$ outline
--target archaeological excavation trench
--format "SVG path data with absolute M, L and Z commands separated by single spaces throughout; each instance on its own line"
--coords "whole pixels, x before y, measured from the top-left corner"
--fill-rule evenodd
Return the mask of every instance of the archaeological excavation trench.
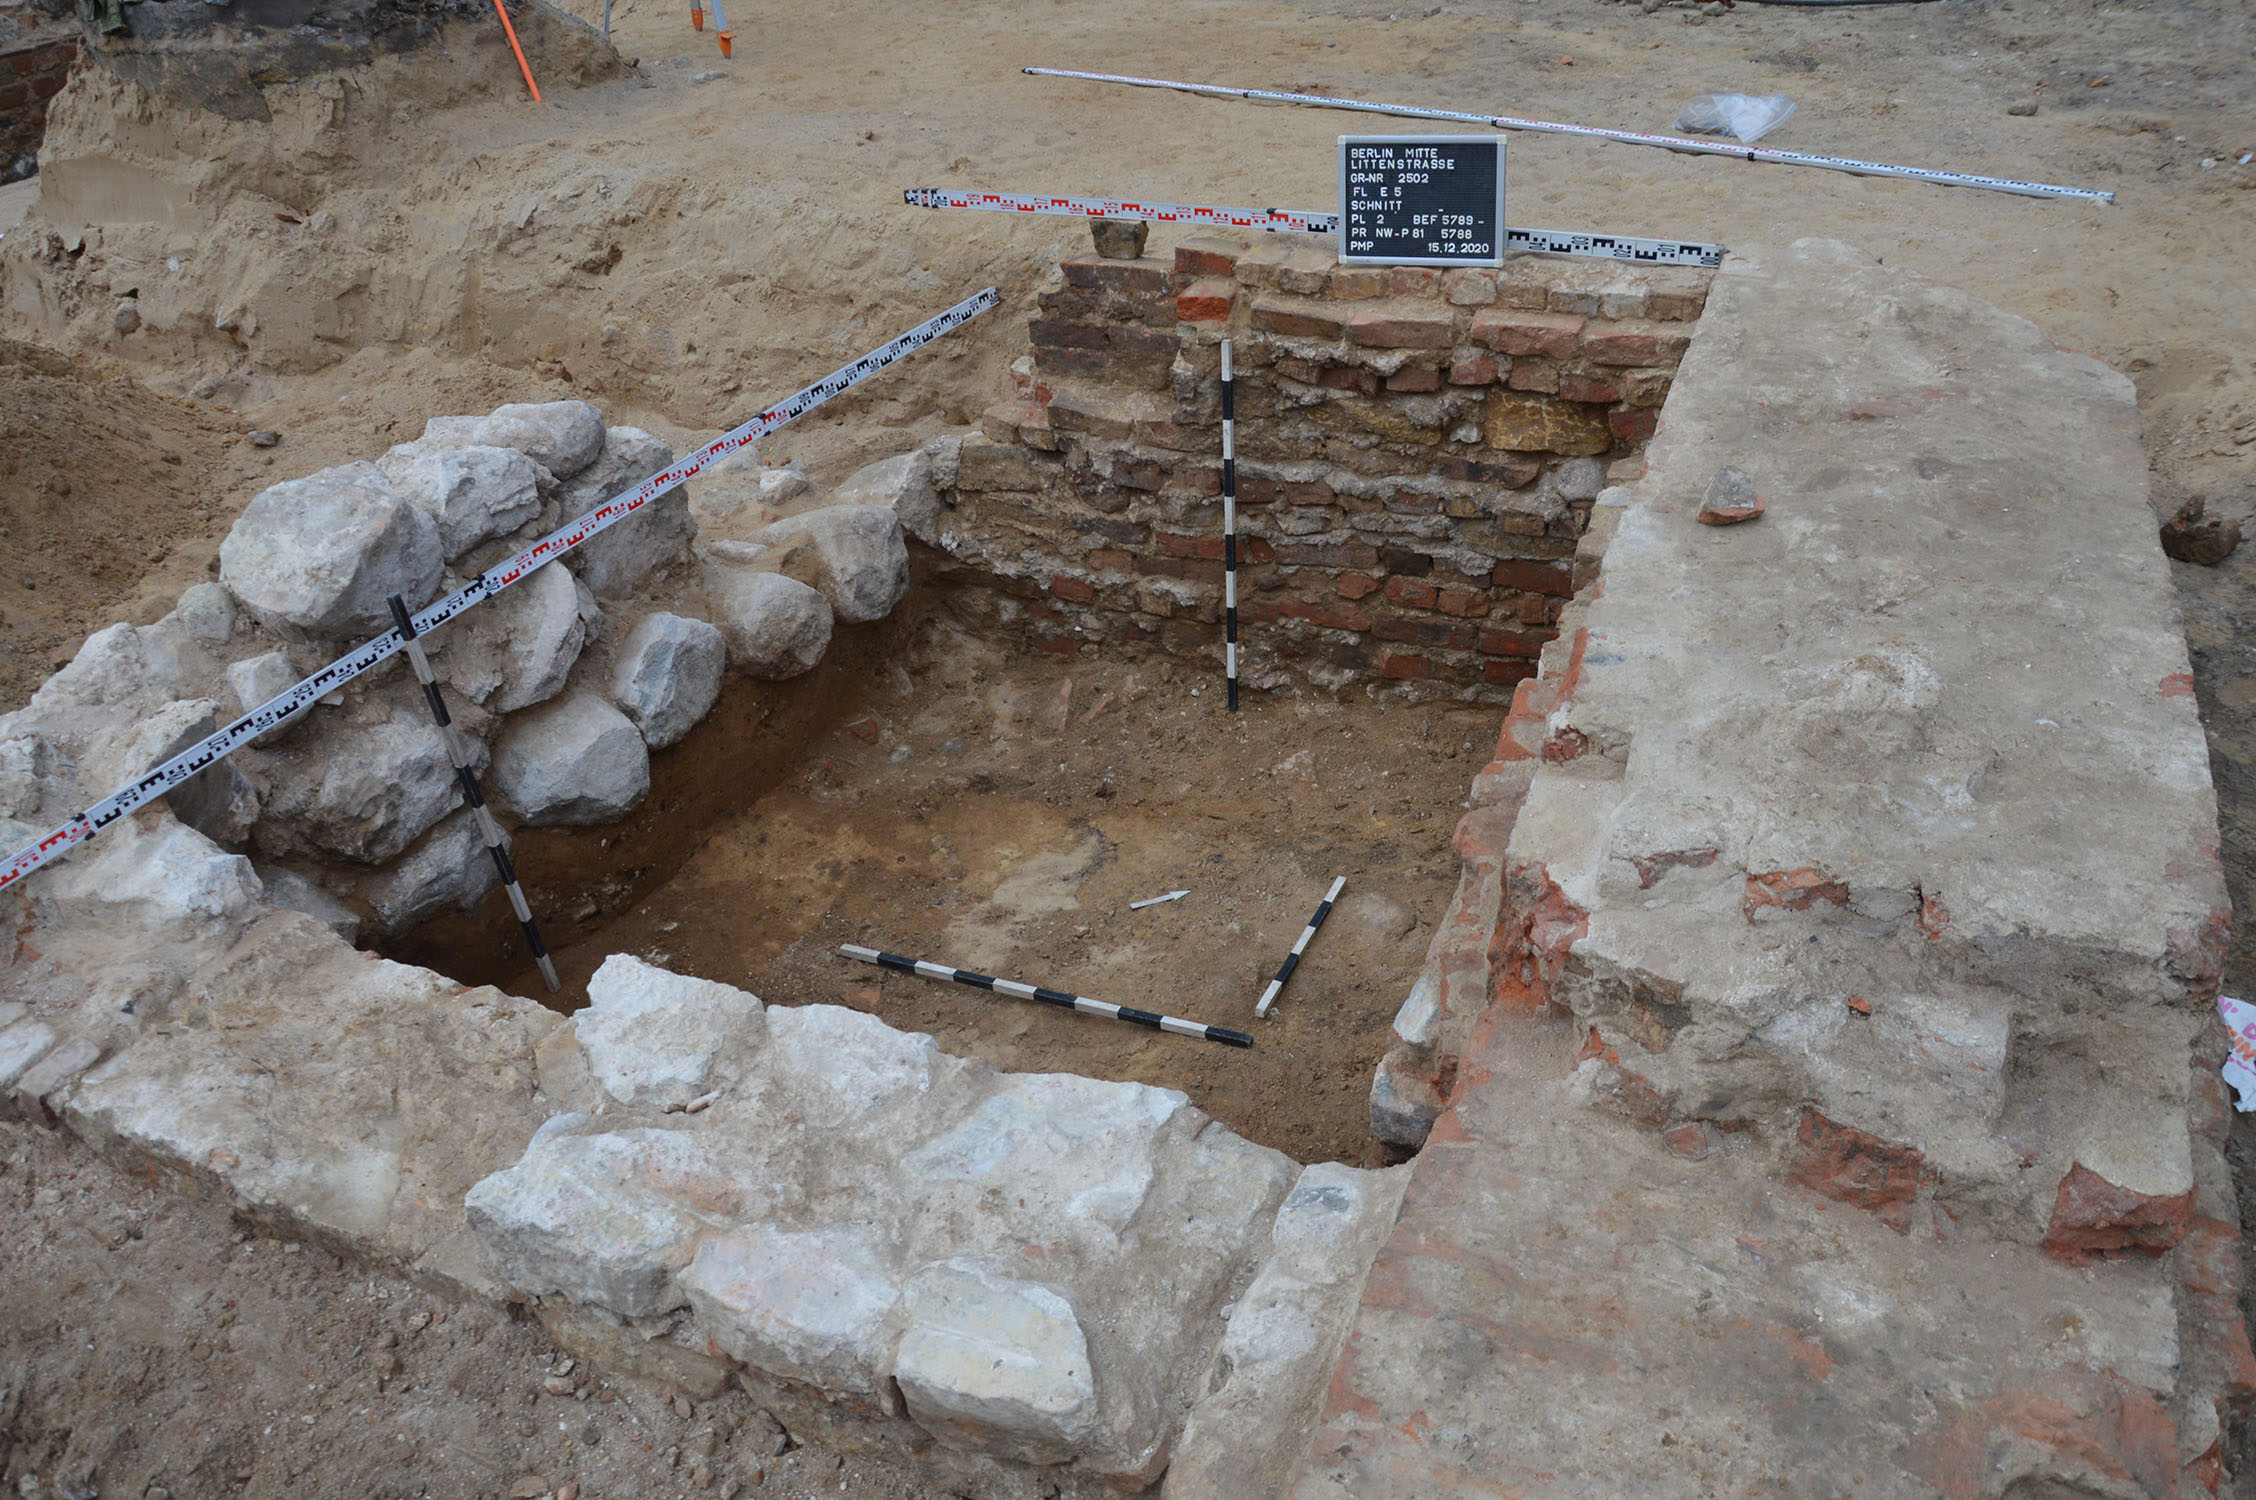
M 0 893 L 0 1107 L 275 1236 L 535 1321 L 576 1362 L 683 1402 L 743 1391 L 790 1433 L 897 1461 L 937 1490 L 993 1497 L 1866 1494 L 2045 1500 L 2233 1493 L 2256 1372 L 2239 1311 L 2239 1225 L 2214 1012 L 2229 922 L 2207 759 L 2128 380 L 1987 303 L 1830 240 L 1738 245 L 1715 272 L 1523 255 L 1492 271 L 1349 266 L 1302 240 L 1180 237 L 1133 258 L 1071 257 L 934 362 L 956 421 L 831 480 L 746 449 L 427 634 L 435 677 L 562 983 L 549 997 L 428 702 L 401 658 L 319 697 L 222 762 Z M 0 851 L 11 852 L 387 627 L 391 595 L 424 609 L 687 451 L 583 398 L 422 413 L 388 445 L 274 472 L 170 611 L 98 631 L 0 726 Z M 93 226 L 162 183 L 79 158 L 11 258 L 10 298 L 83 317 Z M 849 942 L 1252 1032 L 1243 1050 L 847 962 Z M 1244 710 L 1222 705 L 1221 344 L 1233 348 Z M 169 317 L 209 288 L 150 284 L 152 334 L 251 348 L 279 293 Z M 306 359 L 419 295 L 376 277 L 272 343 Z M 87 90 L 199 89 L 209 112 L 250 84 L 213 62 L 86 78 Z M 1268 1019 L 1252 1003 L 1335 875 L 1347 890 Z M 606 275 L 598 245 L 554 282 Z M 613 230 L 670 210 L 628 197 Z

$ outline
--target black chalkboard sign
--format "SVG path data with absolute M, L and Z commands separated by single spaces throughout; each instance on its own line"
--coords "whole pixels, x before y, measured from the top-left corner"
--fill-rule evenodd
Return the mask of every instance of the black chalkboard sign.
M 1505 141 L 1498 136 L 1442 136 L 1396 137 L 1344 136 L 1340 137 L 1340 260 L 1347 262 L 1428 265 L 1500 265 L 1504 239 Z

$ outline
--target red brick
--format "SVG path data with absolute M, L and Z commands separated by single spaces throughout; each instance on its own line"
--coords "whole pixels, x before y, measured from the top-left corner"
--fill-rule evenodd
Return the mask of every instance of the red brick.
M 1486 355 L 1479 355 L 1453 363 L 1448 376 L 1449 384 L 1461 386 L 1479 386 L 1493 384 L 1498 380 L 1498 369 L 1494 359 Z
M 1748 874 L 1745 879 L 1742 909 L 1751 921 L 1758 910 L 1774 908 L 1795 911 L 1808 910 L 1821 901 L 1837 906 L 1846 906 L 1850 889 L 1843 883 L 1828 879 L 1822 872 L 1810 867 Z
M 1380 380 L 1375 371 L 1353 366 L 1335 365 L 1328 367 L 1321 372 L 1317 383 L 1327 388 L 1358 391 L 1367 395 L 1376 393 Z
M 1095 591 L 1092 585 L 1085 581 L 1065 576 L 1057 576 L 1050 581 L 1049 588 L 1053 596 L 1078 604 L 1088 604 L 1094 601 Z
M 1445 310 L 1416 307 L 1396 307 L 1384 309 L 1369 309 L 1352 313 L 1347 326 L 1348 338 L 1364 347 L 1436 349 L 1446 348 L 1454 343 L 1455 318 Z
M 1498 485 L 1508 489 L 1519 489 L 1534 481 L 1541 471 L 1541 461 L 1536 459 L 1499 457 L 1487 460 L 1477 460 L 1445 455 L 1436 465 L 1436 472 L 1442 477 L 1461 482 Z
M 1370 300 L 1387 296 L 1391 281 L 1385 268 L 1358 267 L 1337 267 L 1330 272 L 1326 284 L 1326 294 L 1337 300 Z
M 1454 589 L 1441 589 L 1438 593 L 1435 605 L 1441 612 L 1461 618 L 1478 618 L 1488 614 L 1489 602 L 1485 594 L 1476 590 Z
M 1495 658 L 1488 661 L 1483 672 L 1483 681 L 1492 684 L 1512 686 L 1533 678 L 1538 670 L 1536 664 L 1530 661 L 1512 658 Z
M 1379 614 L 1373 618 L 1371 632 L 1374 638 L 1392 643 L 1443 649 L 1470 650 L 1477 644 L 1478 631 L 1469 625 L 1403 615 Z
M 1622 393 L 1617 386 L 1600 379 L 1573 373 L 1561 373 L 1557 392 L 1562 398 L 1571 401 L 1598 404 L 1610 404 L 1621 399 Z
M 1434 295 L 1438 289 L 1440 272 L 1434 268 L 1416 267 L 1394 267 L 1389 269 L 1389 289 L 1393 295 L 1418 297 Z
M 1587 320 L 1576 315 L 1493 309 L 1474 315 L 1469 332 L 1471 340 L 1507 354 L 1561 358 L 1573 351 Z
M 1455 306 L 1478 306 L 1493 303 L 1497 297 L 1495 271 L 1484 268 L 1457 268 L 1442 273 L 1441 286 L 1445 298 Z
M 1361 599 L 1378 590 L 1381 586 L 1378 580 L 1361 573 L 1348 572 L 1338 575 L 1335 586 L 1339 594 L 1350 600 Z
M 1432 674 L 1432 664 L 1423 656 L 1395 654 L 1390 652 L 1381 657 L 1381 674 L 1385 679 L 1406 680 L 1425 678 Z
M 1284 482 L 1258 477 L 1241 476 L 1239 480 L 1239 499 L 1244 504 L 1265 504 L 1280 502 L 1293 505 L 1329 505 L 1335 498 L 1334 492 L 1323 481 Z
M 1237 256 L 1210 245 L 1178 245 L 1174 253 L 1174 271 L 1178 277 L 1188 279 L 1233 277 L 1237 263 Z
M 1539 626 L 1548 623 L 1551 618 L 1551 605 L 1555 602 L 1539 596 L 1528 595 L 1517 600 L 1514 613 L 1522 625 Z
M 1510 389 L 1547 394 L 1557 393 L 1560 387 L 1560 372 L 1557 364 L 1547 359 L 1523 357 L 1514 359 L 1505 382 Z
M 1689 341 L 1689 333 L 1676 323 L 1654 323 L 1643 320 L 1626 320 L 1611 322 L 1593 322 L 1585 329 L 1581 342 L 1582 356 L 1597 364 L 1609 366 L 1648 366 L 1679 361 Z
M 1162 293 L 1168 290 L 1168 272 L 1155 263 L 1086 259 L 1063 262 L 1061 268 L 1067 284 L 1085 289 L 1114 291 L 1132 294 Z
M 1554 564 L 1512 559 L 1498 561 L 1491 572 L 1492 581 L 1498 586 L 1563 598 L 1572 597 L 1571 568 Z
M 1481 632 L 1478 649 L 1491 656 L 1512 656 L 1531 660 L 1539 656 L 1547 637 L 1528 635 L 1502 628 L 1489 628 Z
M 1137 557 L 1135 571 L 1146 576 L 1161 576 L 1219 585 L 1224 580 L 1224 567 L 1219 559 L 1182 558 L 1162 555 Z
M 1231 314 L 1237 289 L 1235 282 L 1227 279 L 1213 278 L 1193 282 L 1178 293 L 1176 300 L 1176 315 L 1181 322 L 1225 322 Z
M 1335 307 L 1310 300 L 1267 295 L 1257 298 L 1252 305 L 1250 320 L 1253 330 L 1297 337 L 1336 339 L 1343 333 L 1349 314 Z
M 1146 492 L 1155 492 L 1164 487 L 1167 477 L 1166 467 L 1155 460 L 1132 460 L 1116 457 L 1113 462 L 1110 477 L 1112 483 L 1121 487 Z
M 1315 544 L 1279 542 L 1277 546 L 1277 561 L 1290 566 L 1315 566 L 1371 572 L 1378 567 L 1378 551 L 1366 543 Z
M 2086 1264 L 2099 1259 L 2126 1255 L 2158 1256 L 2176 1247 L 2188 1235 L 2196 1193 L 2190 1189 L 2182 1195 L 2155 1198 L 2122 1188 L 2079 1164 L 2074 1162 L 2060 1184 L 2044 1247 L 2049 1254 L 2073 1264 Z
M 34 79 L 31 85 L 31 93 L 36 100 L 48 100 L 59 92 L 66 80 L 66 75 L 51 75 Z
M 31 97 L 29 85 L 21 82 L 13 82 L 0 86 L 0 110 L 12 110 L 20 108 L 28 102 Z
M 1608 427 L 1616 439 L 1624 443 L 1642 442 L 1650 439 L 1658 427 L 1658 411 L 1653 409 L 1611 410 L 1607 415 Z
M 1701 315 L 1707 298 L 1707 290 L 1702 289 L 1695 291 L 1653 291 L 1648 298 L 1649 316 L 1656 321 L 1693 321 Z
M 1901 1231 L 1907 1225 L 1895 1222 L 1917 1193 L 1923 1172 L 1924 1154 L 1907 1145 L 1885 1141 L 1868 1133 L 1835 1123 L 1813 1108 L 1804 1111 L 1788 1174 L 1794 1183 L 1846 1204 L 1880 1213 Z
M 1388 573 L 1413 577 L 1424 577 L 1431 573 L 1434 559 L 1429 555 L 1404 548 L 1387 548 L 1380 551 L 1379 560 Z
M 1164 556 L 1221 561 L 1225 555 L 1224 539 L 1219 536 L 1198 536 L 1161 532 L 1154 539 Z M 1239 541 L 1240 562 L 1264 563 L 1273 560 L 1274 552 L 1271 544 L 1262 538 L 1240 536 Z
M 1097 549 L 1089 552 L 1084 559 L 1086 565 L 1093 569 L 1124 572 L 1131 571 L 1134 565 L 1134 556 L 1126 551 L 1114 549 Z
M 1419 579 L 1398 576 L 1388 578 L 1385 591 L 1389 601 L 1401 605 L 1423 608 L 1430 608 L 1434 606 L 1438 591 L 1433 585 Z
M 1284 618 L 1301 619 L 1323 627 L 1360 633 L 1370 629 L 1371 619 L 1365 611 L 1347 606 L 1291 599 L 1277 600 L 1256 598 L 1245 607 L 1248 618 L 1257 623 L 1271 622 Z
M 1440 374 L 1436 368 L 1410 366 L 1400 370 L 1386 379 L 1386 389 L 1392 392 L 1424 393 L 1438 390 L 1440 383 Z
M 1441 496 L 1405 489 L 1397 489 L 1386 499 L 1385 508 L 1391 513 L 1413 515 L 1429 515 L 1441 513 L 1442 505 Z

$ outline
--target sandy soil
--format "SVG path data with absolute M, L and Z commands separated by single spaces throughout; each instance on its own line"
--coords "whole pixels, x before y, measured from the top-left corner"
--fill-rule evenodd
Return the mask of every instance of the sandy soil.
M 2246 286 L 2256 151 L 2255 14 L 2244 3 L 1981 0 L 1838 10 L 1742 5 L 1720 18 L 1587 0 L 1313 0 L 900 7 L 867 0 L 740 14 L 732 63 L 659 0 L 620 0 L 616 34 L 640 76 L 529 108 L 504 95 L 387 127 L 361 157 L 416 280 L 495 243 L 439 232 L 532 196 L 555 214 L 478 268 L 534 291 L 500 324 L 421 307 L 414 349 L 378 336 L 259 364 L 197 342 L 171 349 L 103 333 L 108 302 L 0 333 L 63 343 L 81 368 L 4 357 L 8 461 L 52 473 L 92 450 L 115 476 L 24 548 L 36 496 L 1 472 L 0 706 L 94 624 L 148 613 L 201 572 L 240 503 L 271 479 L 379 451 L 434 413 L 579 391 L 676 440 L 716 428 L 989 279 L 1006 288 L 1008 309 L 766 446 L 832 477 L 976 412 L 997 389 L 1042 268 L 1084 242 L 1078 226 L 904 210 L 898 190 L 923 183 L 1319 207 L 1329 202 L 1333 136 L 1368 119 L 1018 77 L 1028 62 L 1487 109 L 1662 130 L 1683 98 L 1717 88 L 1793 94 L 1801 108 L 1773 145 L 2115 189 L 2114 207 L 2042 202 L 1534 136 L 1510 137 L 1514 222 L 1746 242 L 1830 234 L 1993 300 L 2137 378 L 2163 511 L 2195 492 L 2229 516 L 2256 511 L 2256 301 Z M 659 759 L 661 793 L 623 851 L 533 839 L 525 857 L 576 984 L 607 947 L 656 954 L 780 999 L 845 999 L 1017 1066 L 1061 1066 L 1182 1086 L 1241 1130 L 1307 1156 L 1348 1155 L 1360 1087 L 1333 1046 L 1367 1047 L 1424 937 L 1336 923 L 1252 1055 L 1178 1042 L 837 965 L 827 947 L 853 937 L 1134 1001 L 1157 969 L 1200 1017 L 1239 1014 L 1335 868 L 1430 923 L 1451 872 L 1444 841 L 1472 759 L 1453 716 L 1264 700 L 1220 731 L 1206 701 L 1136 661 L 1013 662 L 953 640 L 931 613 L 907 635 L 914 680 L 895 683 L 874 646 L 766 705 L 732 696 L 710 741 L 742 745 L 738 810 L 695 846 L 659 830 L 664 812 L 699 817 L 693 747 Z M 151 1196 L 50 1137 L 0 1135 L 0 1481 L 58 1494 L 129 1494 L 154 1479 L 178 1494 L 501 1494 L 517 1475 L 582 1479 L 587 1496 L 669 1494 L 667 1416 L 626 1391 L 586 1406 L 606 1435 L 567 1462 L 539 1387 L 548 1352 L 534 1331 L 470 1310 L 413 1333 L 414 1294 L 380 1277 L 326 1275 L 203 1207 Z M 2256 911 L 2255 561 L 2180 574 L 2239 909 Z M 659 186 L 605 275 L 540 291 L 542 258 L 584 254 L 568 188 L 603 173 Z M 283 230 L 230 251 L 185 238 L 231 284 L 278 272 Z M 138 434 L 87 414 L 123 411 L 182 454 L 178 484 L 150 471 Z M 854 1464 L 819 1491 L 869 1499 L 905 1493 L 903 1479 Z M 67 549 L 125 535 L 167 538 L 95 572 Z M 369 1361 L 394 1332 L 404 1371 L 378 1399 Z M 461 972 L 492 932 L 432 933 Z M 2230 983 L 2247 987 L 2256 922 L 2241 920 Z M 1180 886 L 1191 900 L 1131 915 L 1124 901 Z M 283 446 L 245 454 L 234 433 L 278 428 Z M 771 1461 L 763 1493 L 814 1493 Z M 14 560 L 36 548 L 40 589 L 26 595 Z M 335 290 L 290 262 L 309 304 Z M 101 352 L 147 388 L 116 387 Z M 1253 1080 L 1233 1104 L 1218 1077 Z
M 615 951 L 748 988 L 774 1003 L 845 1003 L 1007 1069 L 1080 1073 L 1178 1088 L 1240 1133 L 1306 1161 L 1369 1158 L 1368 1083 L 1458 872 L 1449 842 L 1470 778 L 1493 746 L 1494 710 L 1251 696 L 1234 720 L 1220 712 L 1219 687 L 1170 664 L 1016 653 L 968 632 L 936 601 L 918 600 L 890 621 L 860 630 L 779 707 L 772 693 L 736 690 L 692 740 L 656 759 L 654 795 L 634 819 L 606 830 L 526 832 L 515 859 L 567 987 L 557 1003 L 575 1009 L 594 968 Z M 1181 1038 L 876 969 L 837 956 L 846 941 L 1252 1033 L 1253 1050 Z M 393 956 L 529 996 L 543 993 L 498 895 L 475 918 L 434 924 Z M 1253 1005 L 1336 874 L 1350 883 L 1270 1017 L 1256 1022 Z M 1137 912 L 1128 903 L 1179 889 L 1189 896 Z

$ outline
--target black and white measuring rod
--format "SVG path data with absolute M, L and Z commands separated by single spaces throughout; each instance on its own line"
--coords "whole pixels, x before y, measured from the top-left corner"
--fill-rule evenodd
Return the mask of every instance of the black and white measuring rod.
M 1126 219 L 1329 236 L 1338 233 L 1338 215 L 1332 212 L 1252 209 L 1088 197 L 970 192 L 920 187 L 904 191 L 904 202 L 911 206 L 1104 219 Z M 1714 244 L 1553 230 L 1507 227 L 1503 234 L 1507 251 L 1556 254 L 1629 262 L 1713 267 L 1720 265 L 1726 247 Z
M 1107 1017 L 1174 1034 L 1244 1048 L 1253 1047 L 1254 1039 L 1248 1034 L 1045 988 L 910 958 L 849 943 L 838 950 L 845 956 L 899 972 L 947 981 L 1089 1014 Z
M 1180 91 L 1187 93 L 1491 126 L 1500 129 L 1565 135 L 1784 165 L 1824 168 L 1858 175 L 1888 177 L 2035 197 L 2113 203 L 2115 193 L 2033 182 L 1864 161 L 1734 143 L 1486 114 L 1255 89 L 1027 66 L 1025 74 Z
M 723 457 L 763 437 L 1000 303 L 997 289 L 990 287 L 858 358 L 479 575 L 461 589 L 413 615 L 416 631 L 425 634 L 566 554 Z M 163 795 L 391 657 L 407 643 L 396 625 L 82 812 L 0 864 L 0 891 L 7 890 L 53 859 L 92 837 L 121 817 Z
M 1238 711 L 1238 669 L 1239 625 L 1237 603 L 1237 559 L 1234 389 L 1232 341 L 1225 338 L 1220 343 L 1220 375 L 1223 515 L 1225 576 L 1225 658 L 1228 712 Z
M 497 871 L 530 950 L 551 994 L 560 992 L 560 981 L 511 863 L 502 834 L 487 805 L 476 776 L 475 762 L 453 723 L 441 689 L 418 637 L 419 633 L 401 595 L 394 594 L 387 601 L 404 640 L 404 648 L 444 742 L 468 806 L 472 809 L 487 851 Z
M 1256 1017 L 1265 1017 L 1296 968 L 1307 947 L 1325 921 L 1345 883 L 1345 876 L 1336 878 L 1258 1002 L 1256 1009 Z

